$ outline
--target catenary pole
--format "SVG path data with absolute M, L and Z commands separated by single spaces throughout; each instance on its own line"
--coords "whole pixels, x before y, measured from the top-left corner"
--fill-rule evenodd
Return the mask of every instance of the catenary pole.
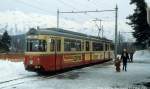
M 118 31 L 118 6 L 116 4 L 115 13 L 115 60 L 117 57 L 117 50 L 118 40 L 117 42 L 118 37 L 117 34 L 118 36 L 117 32 L 118 33 L 117 29 Z
M 60 13 L 58 8 L 57 13 L 57 30 L 59 27 L 59 13 Z

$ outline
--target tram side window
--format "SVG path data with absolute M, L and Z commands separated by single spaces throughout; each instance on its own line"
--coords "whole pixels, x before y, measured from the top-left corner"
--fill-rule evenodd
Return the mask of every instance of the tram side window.
M 108 51 L 109 49 L 109 45 L 107 44 L 105 44 L 105 51 Z
M 39 50 L 42 51 L 46 51 L 47 49 L 47 44 L 45 40 L 40 40 L 39 43 Z
M 64 41 L 64 51 L 70 51 L 70 43 L 66 38 Z
M 86 51 L 90 51 L 90 42 L 88 41 L 86 41 Z
M 82 51 L 86 50 L 84 48 L 84 40 L 82 43 Z
M 76 41 L 76 51 L 81 51 L 81 41 Z
M 108 49 L 107 49 L 109 52 L 110 48 L 110 44 L 108 44 Z
M 47 49 L 47 44 L 45 40 L 29 40 L 28 38 L 27 43 L 27 51 L 30 52 L 45 52 Z
M 107 51 L 107 44 L 105 44 L 105 51 Z
M 57 42 L 57 51 L 61 51 L 61 40 L 56 40 Z
M 110 49 L 110 44 L 108 44 L 108 52 Z
M 51 39 L 50 47 L 50 51 L 53 52 L 55 51 L 55 44 L 57 48 L 56 47 L 57 51 L 61 51 L 61 40 L 56 40 L 56 45 L 55 43 L 55 39 Z
M 69 39 L 65 39 L 64 42 L 64 51 L 81 51 L 81 41 L 77 40 Z
M 114 50 L 114 44 L 111 44 L 111 50 Z
M 50 46 L 50 51 L 53 52 L 54 52 L 55 48 L 55 40 L 53 39 L 51 39 Z
M 93 51 L 103 51 L 103 45 L 104 44 L 100 43 L 93 42 L 92 47 L 93 45 Z

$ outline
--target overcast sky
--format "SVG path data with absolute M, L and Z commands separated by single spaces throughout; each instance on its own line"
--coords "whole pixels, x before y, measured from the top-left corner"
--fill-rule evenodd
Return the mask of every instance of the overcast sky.
M 76 11 L 93 10 L 97 10 L 114 9 L 117 3 L 119 10 L 119 16 L 118 18 L 119 30 L 123 32 L 128 32 L 133 30 L 125 23 L 127 22 L 126 18 L 128 15 L 133 13 L 133 10 L 134 6 L 129 5 L 130 0 L 0 0 L 0 28 L 3 28 L 7 23 L 10 34 L 23 33 L 27 31 L 29 27 L 34 27 L 38 26 L 43 27 L 56 27 L 56 12 L 58 8 L 61 11 Z M 86 33 L 86 34 L 97 35 L 97 29 L 94 22 L 92 20 L 96 18 L 102 19 L 103 21 L 104 28 L 105 32 L 104 31 L 105 36 L 108 36 L 108 38 L 112 38 L 113 35 L 114 37 L 114 19 L 115 15 L 114 12 L 106 12 L 104 13 L 97 13 L 77 14 L 60 14 L 60 19 L 61 17 L 60 23 L 60 27 L 63 28 L 70 30 Z M 14 28 L 19 28 L 15 31 Z M 149 4 L 149 0 L 147 0 L 148 2 Z

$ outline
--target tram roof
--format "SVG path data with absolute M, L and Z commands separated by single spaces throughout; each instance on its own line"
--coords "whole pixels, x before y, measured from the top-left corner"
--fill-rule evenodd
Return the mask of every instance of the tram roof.
M 99 41 L 108 42 L 112 42 L 112 40 L 109 40 L 105 38 L 102 38 L 98 37 L 85 34 L 77 32 L 70 31 L 59 28 L 60 29 L 54 28 L 42 28 L 34 29 L 36 28 L 31 28 L 27 33 L 27 35 L 47 35 L 62 36 L 72 38 L 81 39 L 88 40 Z

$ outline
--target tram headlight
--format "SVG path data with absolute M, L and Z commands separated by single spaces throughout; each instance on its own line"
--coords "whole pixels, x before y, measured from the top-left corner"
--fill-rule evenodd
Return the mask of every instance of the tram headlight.
M 40 58 L 38 56 L 37 60 L 37 63 L 40 64 Z
M 33 60 L 31 58 L 29 61 L 29 64 L 33 64 Z

